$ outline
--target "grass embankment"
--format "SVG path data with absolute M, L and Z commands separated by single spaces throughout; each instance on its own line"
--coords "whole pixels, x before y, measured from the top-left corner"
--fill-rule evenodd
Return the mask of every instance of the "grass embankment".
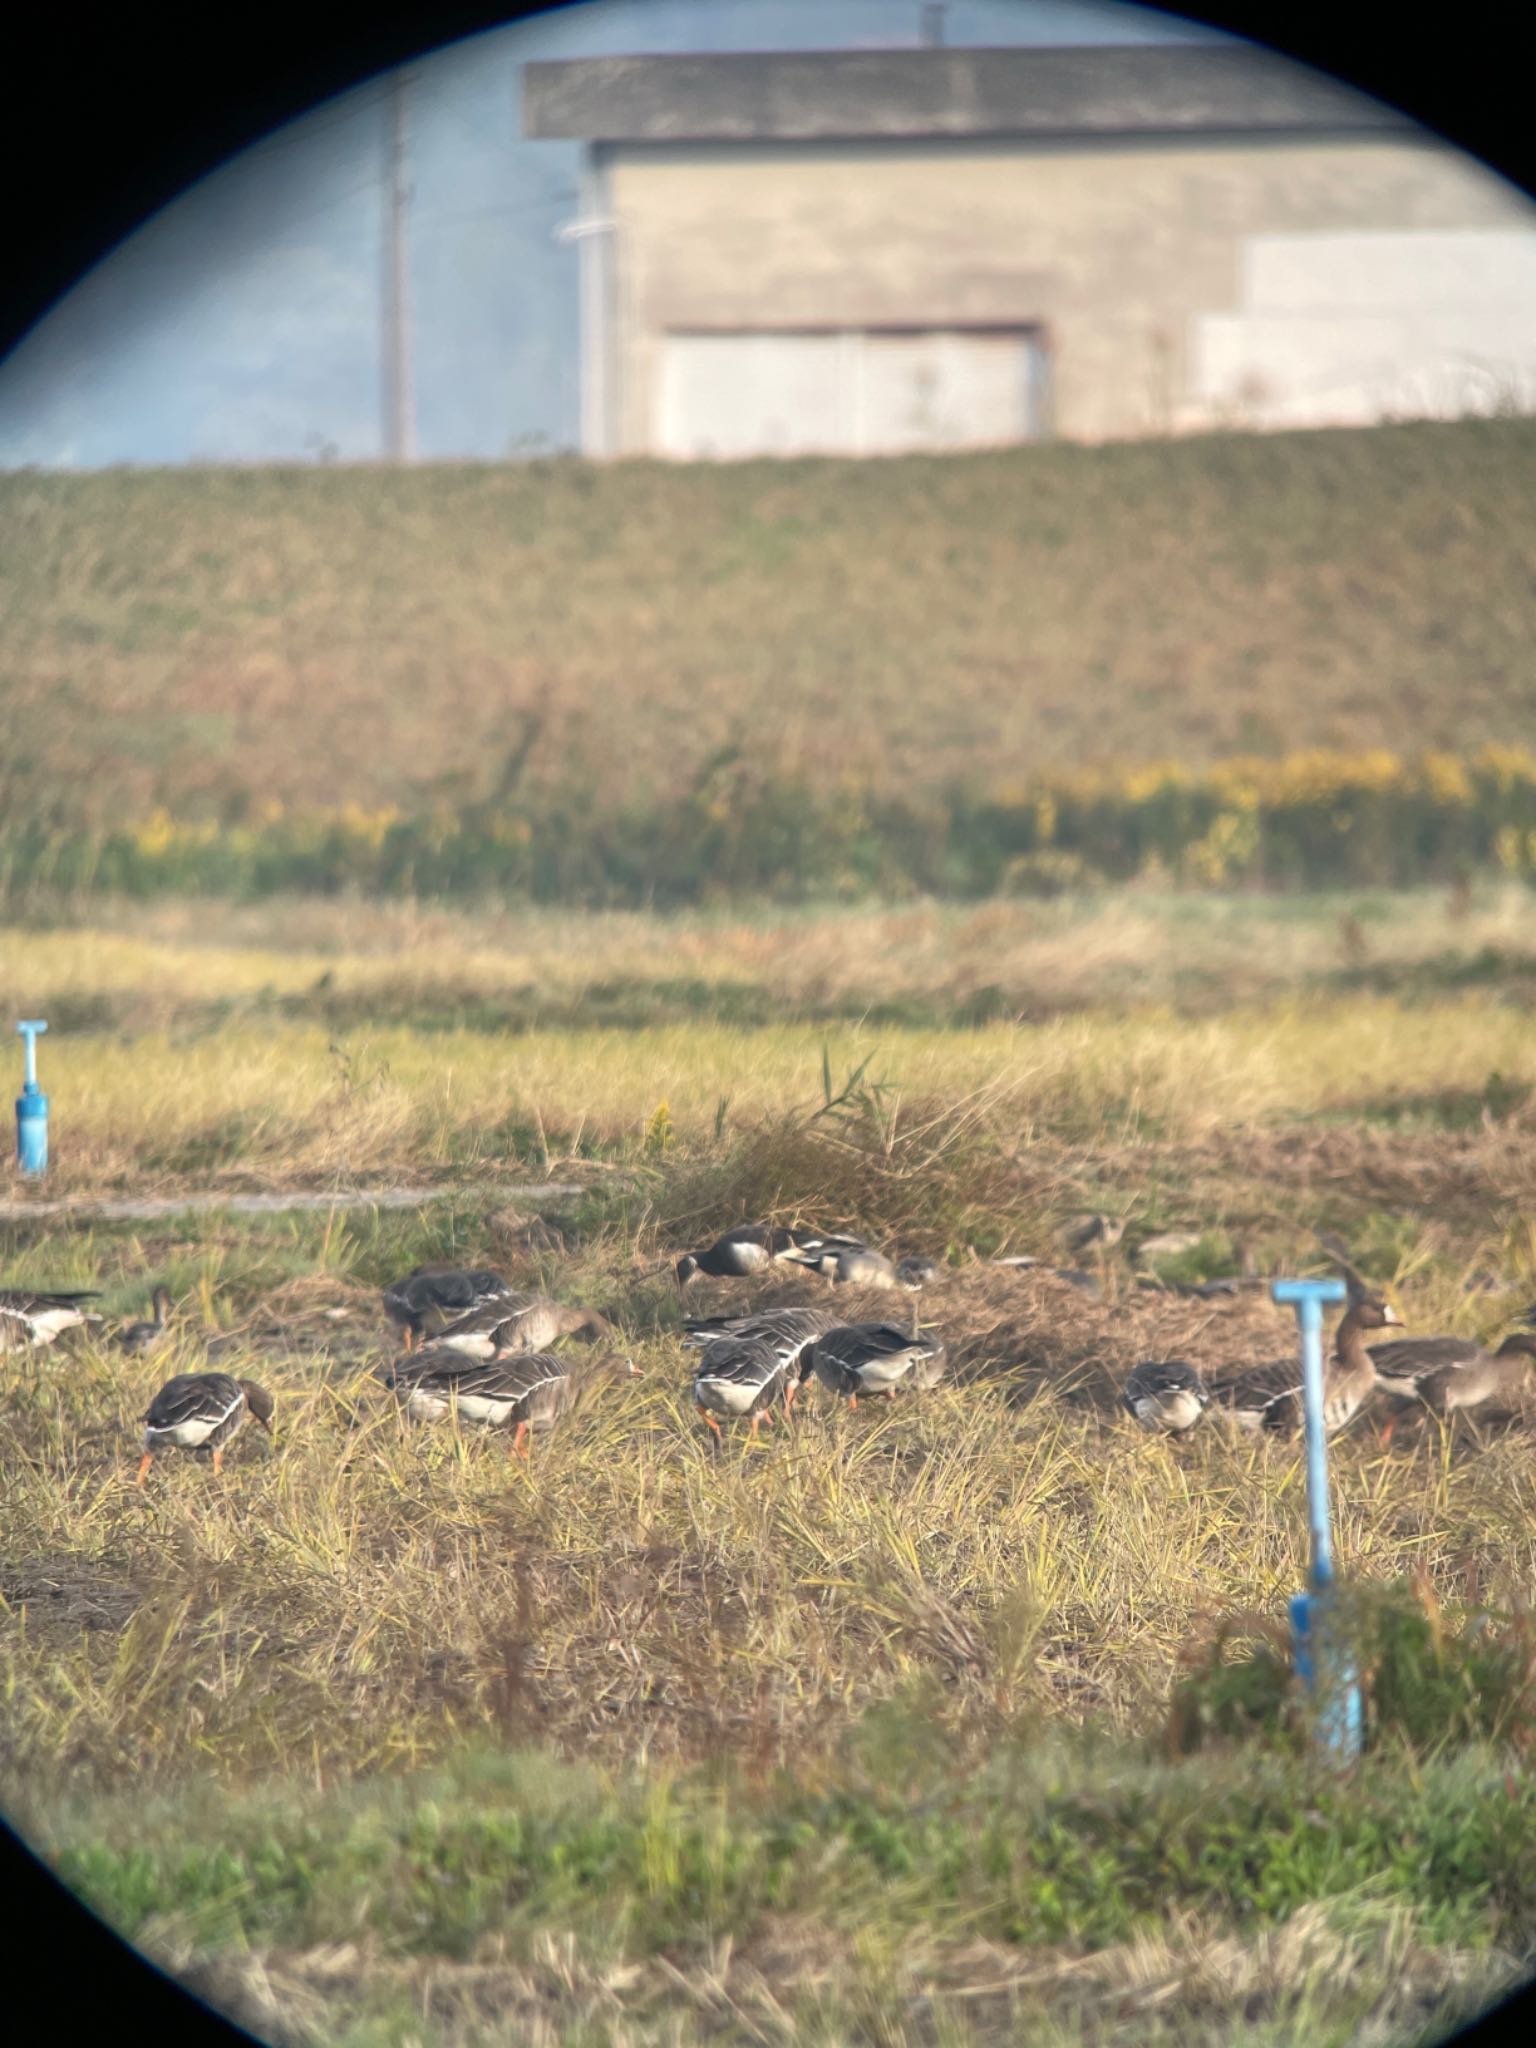
M 0 670 L 10 737 L 0 778 L 10 887 L 95 875 L 135 888 L 332 888 L 511 889 L 586 900 L 687 900 L 720 888 L 822 896 L 910 887 L 967 893 L 1138 872 L 1155 859 L 1192 882 L 1313 879 L 1308 848 L 1356 881 L 1405 881 L 1495 859 L 1530 866 L 1533 794 L 1498 767 L 1359 768 L 1372 751 L 1473 755 L 1526 743 L 1532 724 L 1533 426 L 1515 420 L 912 460 L 590 470 L 574 462 L 410 472 L 243 471 L 0 479 Z M 1151 785 L 1121 776 L 1086 795 L 1071 777 L 1173 759 L 1195 767 L 1257 756 L 1236 780 Z M 1338 761 L 1280 763 L 1297 749 L 1333 749 Z
M 1297 1756 L 1269 1634 L 1304 1571 L 1304 1478 L 1294 1445 L 1145 1439 L 1115 1408 L 1124 1372 L 1154 1355 L 1228 1366 L 1287 1352 L 1293 1330 L 1262 1295 L 1199 1301 L 1136 1286 L 1142 1240 L 1171 1226 L 1198 1234 L 1167 1275 L 1316 1267 L 1315 1229 L 1339 1228 L 1415 1329 L 1497 1334 L 1536 1293 L 1528 982 L 1530 898 L 1515 891 L 1334 909 L 1169 903 L 770 921 L 424 921 L 381 911 L 137 912 L 112 939 L 20 934 L 4 951 L 20 1015 L 73 999 L 82 1021 L 44 1044 L 62 1192 L 400 1176 L 460 1185 L 420 1213 L 183 1218 L 138 1228 L 36 1217 L 0 1230 L 7 1279 L 98 1285 L 113 1317 L 170 1284 L 179 1332 L 166 1356 L 136 1360 L 99 1343 L 0 1360 L 0 1794 L 113 1921 L 274 2035 L 347 2044 L 492 2041 L 1156 2042 L 1412 2040 L 1533 1957 L 1530 1640 L 1518 1604 L 1536 1576 L 1529 1436 L 1516 1426 L 1478 1447 L 1402 1425 L 1388 1450 L 1360 1426 L 1334 1452 L 1337 1545 L 1351 1581 L 1418 1583 L 1362 1647 L 1373 1750 L 1360 1777 L 1332 1785 Z M 793 1431 L 715 1452 L 690 1414 L 667 1254 L 738 1215 L 802 1212 L 946 1261 L 920 1309 L 950 1340 L 952 1374 L 930 1398 L 847 1409 L 814 1399 Z M 376 1381 L 381 1281 L 429 1257 L 491 1263 L 615 1316 L 645 1377 L 604 1382 L 523 1467 L 493 1438 L 403 1427 Z M 275 1392 L 276 1440 L 242 1435 L 218 1484 L 196 1459 L 167 1457 L 134 1492 L 135 1420 L 162 1377 L 207 1355 Z M 1051 1278 L 986 1265 L 991 1249 L 1050 1253 L 1056 1223 L 1084 1206 L 1129 1218 L 1094 1299 Z M 1036 1021 L 944 1028 L 981 975 L 1037 1001 Z M 935 1006 L 921 1026 L 820 1021 L 861 987 Z M 548 1165 L 586 1189 L 540 1218 L 508 1208 L 506 1188 Z M 600 982 L 629 987 L 626 1032 L 558 1029 Z M 676 982 L 753 987 L 773 1020 L 732 1025 Z M 1369 998 L 1333 977 L 1381 972 Z

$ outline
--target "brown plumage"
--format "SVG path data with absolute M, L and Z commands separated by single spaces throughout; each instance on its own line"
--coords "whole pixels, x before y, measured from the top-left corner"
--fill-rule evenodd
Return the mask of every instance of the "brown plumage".
M 549 1427 L 564 1415 L 585 1383 L 605 1369 L 640 1376 L 630 1359 L 607 1353 L 578 1359 L 553 1353 L 514 1352 L 483 1360 L 467 1358 L 461 1351 L 438 1345 L 385 1369 L 382 1376 L 408 1416 L 417 1421 L 441 1421 L 456 1410 L 461 1418 L 490 1428 L 511 1427 L 513 1453 L 526 1457 L 529 1431 Z
M 612 1325 L 595 1310 L 568 1306 L 540 1296 L 508 1294 L 445 1326 L 438 1334 L 437 1343 L 480 1359 L 513 1352 L 543 1352 L 563 1337 L 580 1337 L 589 1342 L 611 1342 L 617 1335 Z
M 1324 1425 L 1330 1436 L 1349 1425 L 1377 1384 L 1376 1369 L 1364 1342 L 1367 1330 L 1399 1326 L 1402 1320 L 1383 1298 L 1368 1294 L 1349 1306 L 1336 1329 L 1333 1356 L 1324 1363 Z M 1304 1414 L 1300 1358 L 1295 1355 L 1232 1375 L 1210 1387 L 1213 1403 L 1226 1411 L 1242 1428 L 1286 1432 L 1300 1427 Z
M 1536 1392 L 1536 1334 L 1520 1333 L 1505 1340 L 1498 1351 L 1473 1362 L 1445 1364 L 1421 1377 L 1417 1392 L 1430 1410 L 1445 1419 L 1459 1412 L 1526 1413 Z
M 45 1292 L 17 1289 L 0 1289 L 0 1351 L 47 1345 L 67 1330 L 89 1324 L 100 1324 L 100 1314 L 83 1308 L 80 1304 L 97 1298 L 97 1291 Z
M 224 1448 L 251 1415 L 269 1434 L 274 1405 L 271 1396 L 257 1384 L 216 1372 L 175 1376 L 158 1391 L 144 1417 L 143 1452 L 136 1483 L 143 1486 L 155 1456 L 169 1447 L 211 1451 L 214 1474 L 220 1473 Z
M 118 1333 L 117 1342 L 119 1348 L 138 1353 L 146 1353 L 162 1345 L 168 1333 L 168 1320 L 172 1297 L 168 1287 L 159 1286 L 153 1292 L 151 1320 L 133 1322 Z
M 384 1291 L 382 1299 L 386 1315 L 401 1331 L 405 1349 L 409 1351 L 424 1338 L 493 1303 L 511 1297 L 513 1290 L 505 1277 L 490 1269 L 419 1268 Z
M 1471 1337 L 1449 1336 L 1403 1340 L 1370 1348 L 1380 1387 L 1405 1403 L 1420 1400 L 1443 1416 L 1459 1409 L 1485 1406 L 1518 1391 L 1536 1354 L 1536 1332 L 1528 1328 L 1510 1333 L 1493 1352 Z M 1398 1417 L 1393 1414 L 1381 1436 L 1389 1443 Z M 1534 1312 L 1527 1309 L 1524 1320 L 1530 1324 Z

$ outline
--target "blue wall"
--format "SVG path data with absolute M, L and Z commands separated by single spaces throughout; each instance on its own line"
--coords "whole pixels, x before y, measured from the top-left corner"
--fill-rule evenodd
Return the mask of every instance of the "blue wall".
M 377 458 L 381 443 L 379 334 L 388 79 L 376 79 L 318 109 L 210 175 L 117 249 L 0 366 L 0 467 Z M 576 252 L 552 232 L 576 211 L 579 145 L 520 140 L 521 64 L 531 59 L 599 54 L 908 46 L 917 42 L 919 0 L 596 0 L 447 47 L 411 69 L 411 263 L 419 455 L 491 459 L 578 443 Z M 944 26 L 948 43 L 976 45 L 1217 40 L 1208 31 L 1140 9 L 1049 0 L 951 0 Z

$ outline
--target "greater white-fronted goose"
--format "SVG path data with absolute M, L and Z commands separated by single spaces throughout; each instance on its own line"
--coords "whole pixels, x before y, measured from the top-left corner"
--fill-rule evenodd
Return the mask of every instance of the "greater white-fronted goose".
M 899 1283 L 896 1265 L 887 1257 L 872 1247 L 855 1242 L 823 1241 L 816 1246 L 790 1255 L 789 1262 L 801 1265 L 820 1274 L 832 1284 L 875 1289 L 895 1289 Z
M 152 1315 L 149 1320 L 137 1321 L 126 1326 L 119 1332 L 116 1340 L 119 1348 L 135 1353 L 144 1354 L 161 1347 L 168 1334 L 168 1321 L 172 1298 L 169 1288 L 162 1285 L 155 1288 L 152 1299 Z
M 603 1373 L 639 1377 L 639 1370 L 630 1359 L 612 1353 L 577 1357 L 545 1352 L 518 1352 L 487 1359 L 469 1359 L 462 1351 L 434 1346 L 385 1369 L 382 1377 L 410 1419 L 423 1422 L 440 1421 L 456 1411 L 462 1419 L 490 1428 L 513 1428 L 512 1452 L 526 1458 L 530 1431 L 548 1427 L 563 1416 L 582 1387 Z
M 683 1255 L 674 1267 L 678 1287 L 684 1289 L 701 1276 L 716 1278 L 745 1277 L 765 1271 L 776 1262 L 789 1258 L 799 1247 L 802 1235 L 790 1229 L 746 1223 L 725 1232 L 705 1249 Z
M 925 1255 L 909 1255 L 898 1260 L 896 1267 L 896 1279 L 899 1286 L 911 1292 L 921 1291 L 938 1277 L 939 1267 L 935 1260 Z
M 1125 1219 L 1102 1214 L 1093 1214 L 1076 1223 L 1063 1226 L 1057 1233 L 1057 1239 L 1068 1252 L 1080 1254 L 1089 1250 L 1102 1254 L 1117 1245 L 1123 1237 L 1126 1227 Z
M 1401 1326 L 1401 1319 L 1384 1299 L 1372 1294 L 1349 1305 L 1337 1326 L 1332 1357 L 1325 1361 L 1323 1420 L 1330 1436 L 1345 1428 L 1357 1415 L 1377 1383 L 1375 1367 L 1364 1341 L 1367 1330 Z M 1250 1430 L 1285 1431 L 1300 1427 L 1304 1415 L 1300 1358 L 1295 1356 L 1257 1366 L 1211 1387 L 1212 1399 L 1240 1426 Z
M 901 1290 L 918 1293 L 936 1273 L 937 1267 L 931 1259 L 910 1256 L 897 1262 L 869 1246 L 860 1245 L 824 1250 L 799 1262 L 812 1266 L 835 1284 L 873 1289 Z
M 939 1339 L 889 1324 L 866 1323 L 840 1326 L 818 1338 L 801 1359 L 801 1379 L 813 1372 L 821 1383 L 856 1407 L 859 1393 L 893 1395 L 899 1385 L 910 1377 L 919 1386 L 932 1386 L 943 1373 L 944 1347 Z
M 719 1419 L 749 1419 L 753 1438 L 762 1422 L 771 1420 L 774 1403 L 782 1401 L 786 1414 L 792 1406 L 796 1384 L 781 1348 L 765 1338 L 733 1336 L 714 1339 L 703 1346 L 692 1380 L 692 1395 L 699 1414 L 718 1440 L 723 1438 Z
M 404 1347 L 408 1352 L 423 1338 L 495 1302 L 510 1297 L 513 1291 L 505 1277 L 493 1270 L 422 1267 L 386 1289 L 382 1298 L 386 1315 L 402 1332 Z
M 214 1475 L 220 1472 L 224 1449 L 250 1415 L 270 1434 L 273 1403 L 271 1396 L 254 1382 L 215 1372 L 175 1376 L 159 1390 L 144 1417 L 143 1452 L 136 1483 L 143 1486 L 155 1456 L 169 1448 L 211 1451 Z
M 772 1347 L 792 1374 L 799 1363 L 806 1347 L 819 1336 L 837 1326 L 839 1319 L 833 1310 L 811 1306 L 787 1306 L 735 1316 L 685 1319 L 682 1341 L 687 1348 L 702 1350 L 715 1341 L 748 1339 L 764 1341 Z
M 1498 1356 L 1529 1356 L 1536 1337 L 1536 1306 L 1523 1312 L 1519 1328 L 1507 1335 L 1495 1351 L 1473 1338 L 1457 1335 L 1402 1339 L 1369 1348 L 1382 1388 L 1407 1398 L 1417 1394 L 1425 1377 L 1442 1370 L 1479 1366 Z
M 82 1303 L 99 1298 L 99 1290 L 51 1292 L 16 1289 L 0 1289 L 0 1351 L 45 1346 L 69 1329 L 102 1322 L 100 1315 L 80 1307 Z
M 1181 1359 L 1140 1363 L 1127 1378 L 1121 1395 L 1122 1403 L 1144 1429 L 1181 1434 L 1197 1425 L 1212 1398 L 1198 1369 Z
M 1418 1396 L 1432 1412 L 1445 1421 L 1459 1413 L 1529 1414 L 1536 1399 L 1536 1332 L 1519 1332 L 1507 1337 L 1496 1352 L 1475 1361 L 1446 1364 L 1425 1374 L 1417 1384 Z
M 442 1328 L 436 1339 L 437 1345 L 459 1350 L 469 1357 L 486 1358 L 509 1352 L 544 1352 L 563 1337 L 579 1337 L 588 1342 L 612 1342 L 617 1334 L 612 1325 L 595 1310 L 568 1306 L 540 1296 L 508 1294 Z

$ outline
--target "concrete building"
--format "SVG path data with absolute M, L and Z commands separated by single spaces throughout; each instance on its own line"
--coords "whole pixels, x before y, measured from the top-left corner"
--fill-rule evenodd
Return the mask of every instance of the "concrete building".
M 1196 431 L 1222 425 L 1319 426 L 1536 406 L 1536 212 L 1517 191 L 1381 105 L 1269 54 L 1242 47 L 922 50 L 804 55 L 608 58 L 528 65 L 524 85 L 525 134 L 587 142 L 584 217 L 567 228 L 583 245 L 583 447 L 588 454 L 691 458 L 1003 445 L 1052 435 L 1085 441 Z

